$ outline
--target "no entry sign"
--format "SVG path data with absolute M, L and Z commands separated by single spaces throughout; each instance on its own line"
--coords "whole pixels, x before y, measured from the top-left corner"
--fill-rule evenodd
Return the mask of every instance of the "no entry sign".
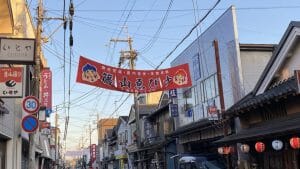
M 39 124 L 38 120 L 35 116 L 31 115 L 27 115 L 29 116 L 25 116 L 22 120 L 22 127 L 25 132 L 31 133 L 35 131 L 36 131 L 36 128 L 37 130 Z
M 24 97 L 23 104 L 22 103 L 24 111 L 28 112 L 26 113 L 31 113 L 31 114 L 35 113 L 39 110 L 40 106 L 39 100 L 36 97 L 32 96 L 27 96 L 25 99 Z

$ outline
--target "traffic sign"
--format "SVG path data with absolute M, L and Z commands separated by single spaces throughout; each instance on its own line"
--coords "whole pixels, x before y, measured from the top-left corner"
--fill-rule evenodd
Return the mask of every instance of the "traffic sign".
M 27 111 L 25 112 L 33 114 L 35 113 L 39 110 L 40 106 L 39 100 L 34 96 L 28 96 L 24 98 L 23 101 L 23 105 L 22 103 L 24 111 Z
M 31 115 L 29 115 L 25 116 L 22 120 L 22 129 L 26 132 L 31 133 L 37 130 L 39 124 L 38 120 L 35 116 Z

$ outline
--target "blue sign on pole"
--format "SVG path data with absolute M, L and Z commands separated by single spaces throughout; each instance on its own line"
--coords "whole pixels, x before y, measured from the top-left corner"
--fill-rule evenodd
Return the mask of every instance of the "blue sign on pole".
M 45 112 L 46 116 L 46 117 L 50 117 L 51 112 L 52 114 L 52 109 L 50 108 L 46 108 Z
M 169 97 L 172 98 L 177 98 L 177 90 L 175 89 L 171 89 L 173 90 L 169 90 Z
M 29 133 L 33 132 L 37 129 L 39 124 L 38 120 L 35 116 L 31 115 L 27 115 L 29 116 L 25 116 L 22 120 L 22 127 L 25 132 L 29 132 Z
M 192 117 L 193 115 L 193 109 L 191 108 L 187 110 L 186 113 L 186 117 Z
M 170 104 L 171 117 L 178 117 L 179 116 L 178 111 L 178 105 L 176 104 Z

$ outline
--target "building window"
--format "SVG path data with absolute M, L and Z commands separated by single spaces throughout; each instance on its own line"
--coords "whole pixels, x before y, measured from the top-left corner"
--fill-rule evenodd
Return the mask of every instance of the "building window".
M 139 104 L 146 104 L 146 96 L 144 95 L 140 95 L 139 94 L 138 99 Z
M 128 143 L 128 130 L 125 130 L 125 143 Z
M 194 57 L 193 55 L 193 71 L 194 79 L 195 81 L 201 78 L 200 63 L 199 56 L 198 52 Z

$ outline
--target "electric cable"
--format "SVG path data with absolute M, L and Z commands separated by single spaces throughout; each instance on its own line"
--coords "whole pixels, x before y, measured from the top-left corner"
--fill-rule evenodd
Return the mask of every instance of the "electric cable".
M 150 40 L 143 48 L 139 50 L 141 54 L 142 53 L 145 53 L 150 50 L 156 41 L 157 41 L 158 37 L 162 30 L 167 20 L 167 18 L 169 14 L 171 8 L 174 0 L 170 0 L 167 10 L 157 30 L 153 36 Z
M 194 30 L 195 29 L 196 29 L 199 24 L 202 23 L 203 20 L 207 18 L 207 17 L 219 3 L 222 0 L 217 0 L 217 1 L 211 9 L 205 14 L 203 18 L 199 20 L 197 24 L 193 27 L 192 28 L 184 37 L 175 47 L 160 63 L 156 68 L 157 69 L 170 57 L 183 42 L 189 37 Z

